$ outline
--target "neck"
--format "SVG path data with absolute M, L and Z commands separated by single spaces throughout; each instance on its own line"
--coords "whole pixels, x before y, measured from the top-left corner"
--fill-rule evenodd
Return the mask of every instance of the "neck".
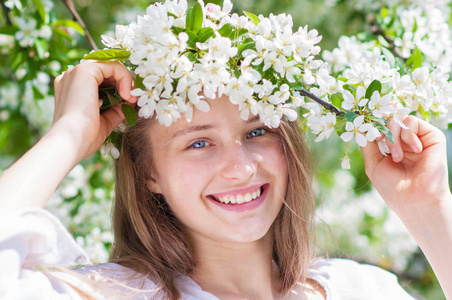
M 222 299 L 232 299 L 236 298 L 247 299 L 272 299 L 275 294 L 280 279 L 275 265 L 272 261 L 273 237 L 270 230 L 262 239 L 248 243 L 227 243 L 203 239 L 194 239 L 194 251 L 197 261 L 197 265 L 196 269 L 192 275 L 193 279 L 200 285 L 202 289 L 213 294 Z

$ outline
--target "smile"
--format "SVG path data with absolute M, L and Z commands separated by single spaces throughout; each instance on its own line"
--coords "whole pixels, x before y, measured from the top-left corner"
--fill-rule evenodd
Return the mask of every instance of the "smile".
M 268 183 L 262 185 L 255 185 L 244 189 L 232 190 L 226 192 L 215 194 L 208 195 L 207 197 L 214 206 L 222 209 L 228 211 L 235 213 L 240 213 L 256 209 L 257 208 L 264 203 L 265 200 L 269 191 L 270 184 Z
M 261 187 L 254 190 L 254 191 L 243 194 L 235 195 L 228 195 L 215 198 L 219 201 L 226 204 L 240 204 L 252 201 L 261 195 Z
M 209 195 L 209 197 L 216 201 L 221 203 L 224 204 L 235 205 L 247 203 L 252 201 L 260 197 L 262 193 L 263 189 L 263 185 L 258 187 L 254 187 L 253 189 L 252 187 L 250 191 L 245 191 L 240 193 L 232 192 L 224 194 L 218 195 Z

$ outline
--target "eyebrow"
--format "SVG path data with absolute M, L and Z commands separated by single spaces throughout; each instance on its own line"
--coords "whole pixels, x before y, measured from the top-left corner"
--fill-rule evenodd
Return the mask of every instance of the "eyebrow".
M 187 128 L 176 131 L 173 135 L 173 138 L 185 135 L 190 133 L 202 131 L 216 128 L 217 126 L 215 125 L 207 124 L 205 125 L 197 125 L 191 126 Z M 246 124 L 254 123 L 260 119 L 259 115 L 257 115 L 252 118 L 245 121 Z

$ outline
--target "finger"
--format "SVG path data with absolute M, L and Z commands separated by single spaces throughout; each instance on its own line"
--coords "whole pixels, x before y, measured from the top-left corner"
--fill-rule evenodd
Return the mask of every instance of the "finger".
M 82 64 L 89 63 L 91 64 L 87 66 L 90 68 L 98 86 L 102 84 L 105 80 L 109 81 L 112 80 L 115 82 L 119 95 L 125 100 L 131 103 L 135 103 L 137 101 L 136 97 L 132 96 L 130 93 L 133 83 L 134 79 L 131 73 L 125 66 L 118 62 L 110 62 L 106 63 L 100 62 L 85 62 Z
M 100 119 L 102 131 L 103 130 L 105 131 L 101 133 L 102 137 L 102 140 L 105 140 L 110 134 L 125 118 L 122 112 L 121 107 L 122 104 L 116 104 L 101 114 Z
M 361 148 L 362 153 L 365 165 L 365 171 L 368 177 L 371 178 L 372 176 L 373 171 L 378 164 L 384 157 L 381 153 L 378 146 L 376 142 L 368 142 L 366 146 Z
M 390 151 L 391 152 L 391 156 L 394 162 L 398 162 L 402 161 L 403 157 L 403 150 L 401 144 L 401 133 L 402 129 L 399 124 L 398 124 L 392 119 L 390 119 L 387 126 L 393 135 L 394 143 L 393 143 L 387 139 L 387 144 Z
M 404 120 L 404 124 L 409 128 L 407 129 L 403 129 L 401 134 L 401 138 L 402 142 L 409 146 L 411 150 L 415 153 L 419 153 L 422 152 L 423 146 L 418 136 L 419 128 L 419 123 L 417 118 L 410 116 Z

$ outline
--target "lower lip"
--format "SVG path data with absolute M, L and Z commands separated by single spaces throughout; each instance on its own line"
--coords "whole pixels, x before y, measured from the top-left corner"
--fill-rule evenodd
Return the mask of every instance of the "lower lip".
M 269 184 L 265 184 L 262 188 L 263 190 L 260 196 L 257 198 L 248 202 L 240 204 L 225 204 L 208 197 L 209 200 L 215 204 L 223 209 L 234 212 L 242 212 L 252 210 L 260 206 L 264 201 L 268 192 L 269 188 Z

